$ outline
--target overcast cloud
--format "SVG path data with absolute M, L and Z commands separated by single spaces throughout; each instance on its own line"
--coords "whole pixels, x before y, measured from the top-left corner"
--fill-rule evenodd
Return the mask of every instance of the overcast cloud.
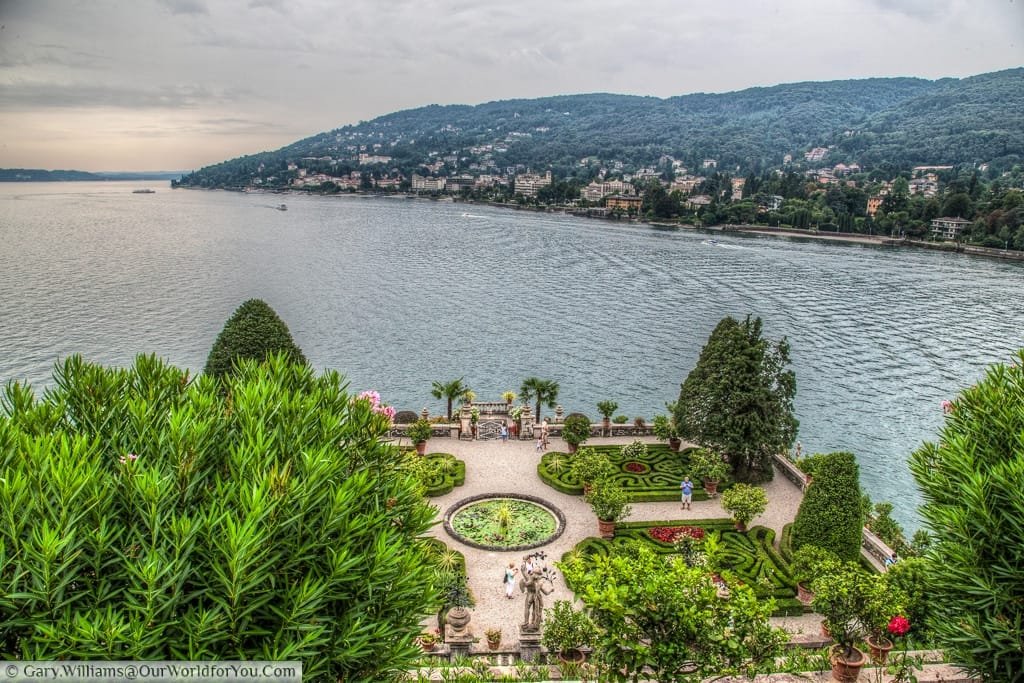
M 726 3 L 655 0 L 616 2 L 609 0 L 520 0 L 515 3 L 455 0 L 60 0 L 0 0 L 0 167 L 77 168 L 87 170 L 187 170 L 248 153 L 272 149 L 319 132 L 405 108 L 584 92 L 614 92 L 664 97 L 695 92 L 720 92 L 788 82 L 885 76 L 960 77 L 1024 65 L 1024 0 L 736 0 Z

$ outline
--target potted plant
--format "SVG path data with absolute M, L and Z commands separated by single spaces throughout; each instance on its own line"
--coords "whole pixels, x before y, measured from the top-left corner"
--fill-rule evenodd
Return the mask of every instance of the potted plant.
M 421 418 L 410 424 L 407 430 L 407 434 L 410 440 L 416 447 L 417 453 L 421 455 L 425 453 L 427 440 L 432 436 L 433 427 L 427 419 Z
M 591 448 L 582 448 L 576 453 L 570 466 L 570 474 L 580 483 L 583 488 L 584 495 L 588 495 L 597 483 L 607 478 L 614 472 L 614 468 L 607 457 Z
M 652 430 L 656 438 L 668 442 L 671 449 L 677 452 L 681 444 L 681 440 L 673 419 L 664 415 L 658 414 L 653 419 L 652 426 Z
M 747 524 L 765 511 L 767 504 L 767 496 L 762 488 L 740 483 L 733 486 L 722 494 L 722 507 L 731 514 L 737 529 L 742 532 L 746 530 Z
M 611 433 L 611 418 L 617 409 L 619 405 L 613 401 L 607 400 L 596 403 L 596 405 L 603 418 L 602 434 L 609 437 Z
M 729 466 L 724 461 L 719 454 L 706 448 L 697 448 L 689 452 L 690 471 L 693 476 L 702 480 L 705 491 L 709 496 L 716 497 L 718 484 L 729 472 Z
M 579 663 L 583 661 L 584 655 L 581 649 L 590 646 L 597 635 L 596 627 L 587 614 L 574 609 L 569 601 L 557 600 L 552 607 L 545 610 L 542 644 L 551 652 L 555 652 L 563 662 Z
M 860 622 L 867 634 L 866 640 L 873 661 L 879 664 L 886 664 L 889 652 L 893 649 L 894 645 L 887 635 L 887 629 L 892 619 L 904 612 L 906 605 L 906 597 L 902 589 L 889 580 L 889 574 L 871 575 L 870 585 L 859 615 Z
M 590 435 L 591 424 L 589 419 L 584 415 L 575 413 L 566 417 L 563 424 L 562 435 L 563 440 L 568 444 L 570 453 L 575 453 L 578 448 L 582 443 L 586 442 Z
M 642 416 L 638 416 L 634 418 L 634 433 L 642 435 L 646 429 L 646 421 Z
M 809 605 L 813 602 L 814 594 L 810 587 L 818 577 L 835 570 L 841 565 L 840 560 L 833 552 L 811 544 L 805 544 L 794 552 L 791 564 L 791 568 L 797 589 L 797 598 L 803 605 Z
M 417 639 L 424 652 L 429 652 L 434 650 L 441 639 L 439 630 L 435 629 L 434 631 L 421 634 Z
M 501 396 L 502 398 L 509 407 L 511 407 L 512 402 L 516 399 L 516 393 L 510 390 L 502 393 Z
M 445 624 L 452 626 L 453 631 L 460 632 L 464 630 L 471 619 L 470 609 L 474 604 L 474 600 L 469 590 L 465 575 L 460 573 L 452 577 L 444 591 L 442 609 L 443 617 L 441 621 Z
M 490 650 L 497 650 L 500 646 L 502 635 L 502 631 L 497 628 L 488 628 L 485 632 L 487 643 Z
M 865 603 L 872 590 L 869 576 L 855 564 L 847 562 L 841 565 L 835 570 L 819 577 L 811 584 L 814 592 L 813 610 L 824 617 L 824 624 L 835 642 L 831 652 L 832 674 L 834 679 L 843 683 L 854 683 L 867 659 L 864 653 L 854 646 L 862 632 L 860 617 L 864 610 Z
M 478 430 L 478 424 L 480 415 L 480 411 L 477 407 L 473 407 L 470 412 L 471 433 L 474 440 L 477 436 Z
M 587 499 L 598 521 L 599 533 L 604 538 L 609 539 L 614 536 L 615 524 L 630 514 L 631 509 L 628 505 L 625 491 L 612 481 L 606 479 L 596 483 L 591 493 Z

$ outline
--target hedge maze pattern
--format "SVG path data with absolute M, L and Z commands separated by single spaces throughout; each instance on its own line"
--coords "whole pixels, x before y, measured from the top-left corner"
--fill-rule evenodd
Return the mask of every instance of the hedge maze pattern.
M 452 491 L 455 487 L 464 485 L 466 467 L 464 461 L 456 459 L 453 455 L 444 453 L 433 453 L 424 457 L 428 470 L 428 476 L 425 483 L 427 497 L 435 497 L 444 495 Z
M 710 519 L 706 520 L 628 522 L 617 524 L 614 539 L 606 540 L 593 537 L 585 539 L 561 559 L 568 561 L 570 555 L 576 554 L 585 562 L 596 556 L 607 555 L 612 547 L 638 542 L 646 544 L 662 555 L 676 554 L 673 544 L 655 540 L 650 534 L 651 529 L 659 527 L 686 526 L 702 527 L 708 533 L 719 531 L 723 555 L 723 562 L 728 568 L 723 574 L 730 572 L 740 581 L 753 587 L 756 595 L 761 599 L 774 598 L 776 602 L 775 616 L 802 614 L 806 609 L 796 598 L 796 590 L 789 566 L 773 548 L 774 531 L 762 526 L 754 527 L 746 533 L 737 532 L 730 519 Z
M 624 489 L 630 502 L 674 501 L 680 499 L 680 483 L 684 476 L 691 475 L 689 468 L 689 449 L 679 452 L 672 451 L 666 444 L 648 444 L 647 456 L 636 460 L 622 456 L 622 446 L 603 445 L 599 446 L 584 446 L 607 456 L 615 469 L 612 479 Z M 544 455 L 538 465 L 538 474 L 544 483 L 561 492 L 572 495 L 583 495 L 582 484 L 569 473 L 574 455 L 561 452 L 549 452 Z M 708 497 L 699 481 L 695 481 L 693 500 L 706 500 Z M 630 462 L 639 462 L 650 468 L 645 472 L 630 472 L 625 466 Z

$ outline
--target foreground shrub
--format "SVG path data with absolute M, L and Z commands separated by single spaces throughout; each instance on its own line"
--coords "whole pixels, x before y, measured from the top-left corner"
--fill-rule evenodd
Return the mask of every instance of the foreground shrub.
M 845 561 L 856 561 L 859 557 L 864 519 L 861 504 L 861 493 L 859 483 L 859 468 L 852 453 L 838 452 L 828 454 L 819 461 L 815 468 L 814 480 L 807 490 L 799 508 L 793 524 L 792 546 L 795 551 L 807 543 L 829 551 Z
M 911 470 L 926 501 L 920 510 L 934 541 L 926 556 L 930 561 L 931 585 L 935 591 L 931 624 L 938 639 L 954 661 L 988 681 L 1024 681 L 1024 494 L 1024 349 L 1016 354 L 1013 365 L 994 365 L 976 385 L 962 392 L 953 402 L 937 443 L 926 443 L 911 456 Z
M 429 528 L 434 513 L 417 493 L 418 485 L 403 473 L 400 450 L 381 442 L 388 419 L 367 400 L 350 398 L 336 372 L 317 377 L 309 368 L 276 356 L 265 363 L 244 362 L 220 384 L 206 375 L 190 382 L 187 373 L 150 357 L 139 357 L 131 369 L 105 369 L 71 357 L 55 370 L 55 388 L 38 401 L 26 387 L 9 385 L 0 416 L 0 588 L 0 657 L 39 660 L 76 659 L 135 660 L 298 659 L 310 680 L 378 680 L 413 663 L 420 618 L 436 606 L 432 569 L 419 536 Z
M 596 556 L 591 563 L 575 559 L 560 564 L 566 578 L 583 601 L 597 627 L 594 652 L 604 680 L 703 680 L 709 676 L 750 675 L 769 669 L 788 638 L 784 631 L 772 628 L 767 620 L 775 606 L 772 600 L 759 600 L 749 586 L 732 583 L 730 599 L 722 600 L 706 570 L 689 567 L 680 557 L 666 558 L 642 544 L 629 544 L 612 550 L 607 556 Z

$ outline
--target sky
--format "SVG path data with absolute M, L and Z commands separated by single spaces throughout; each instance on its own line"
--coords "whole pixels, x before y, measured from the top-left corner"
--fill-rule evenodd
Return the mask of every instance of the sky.
M 0 167 L 121 171 L 190 170 L 243 155 L 278 148 L 298 139 L 395 111 L 432 104 L 463 104 L 574 93 L 607 92 L 665 97 L 698 92 L 723 92 L 782 83 L 891 76 L 962 77 L 1024 65 L 1024 0 L 734 0 L 725 3 L 687 0 L 520 0 L 513 2 L 450 0 L 0 0 Z

